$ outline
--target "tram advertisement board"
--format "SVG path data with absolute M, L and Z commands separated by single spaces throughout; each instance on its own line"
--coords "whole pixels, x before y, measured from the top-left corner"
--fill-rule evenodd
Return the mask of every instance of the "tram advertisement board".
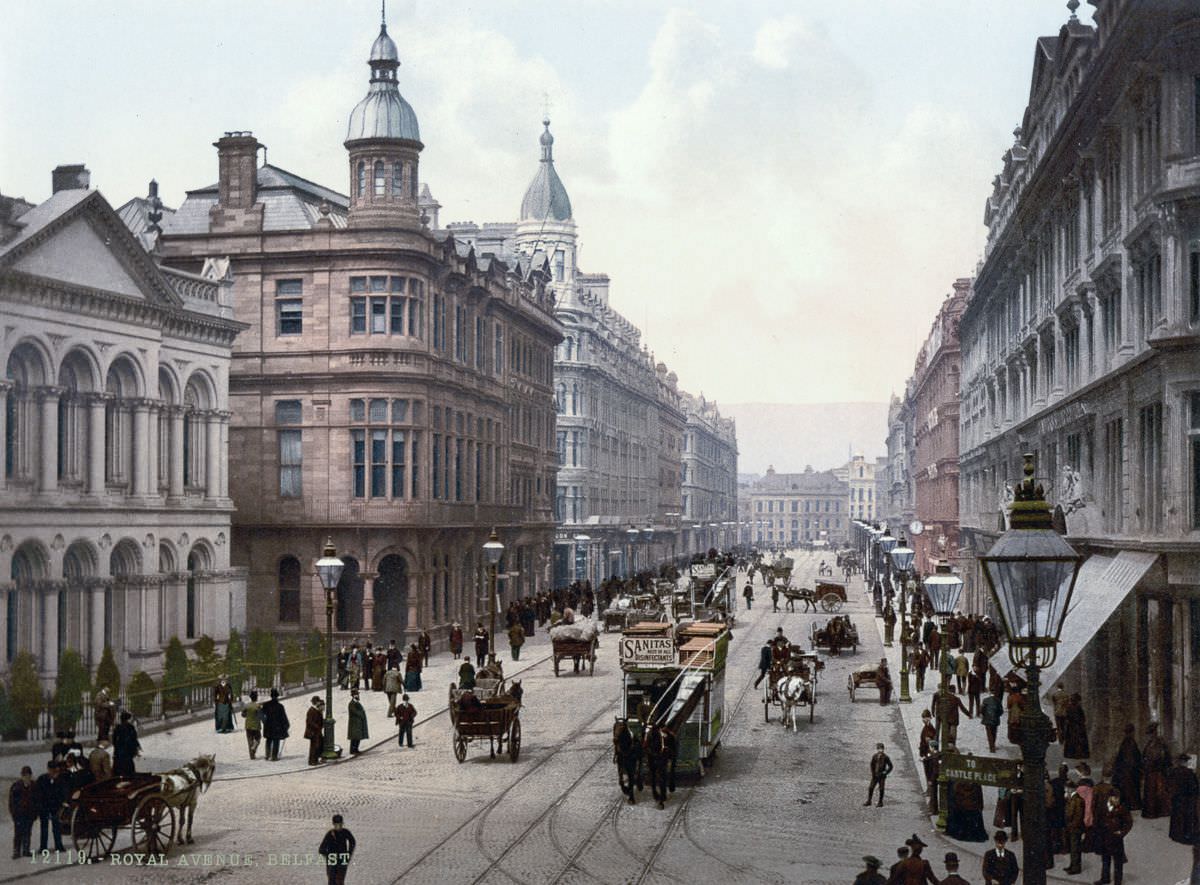
M 623 667 L 643 667 L 652 668 L 676 666 L 676 652 L 674 638 L 670 636 L 623 636 L 619 644 L 620 662 Z

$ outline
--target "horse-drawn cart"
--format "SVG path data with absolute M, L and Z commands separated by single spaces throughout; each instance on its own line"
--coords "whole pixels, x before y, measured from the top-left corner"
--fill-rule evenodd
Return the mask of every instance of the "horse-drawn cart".
M 884 684 L 890 688 L 891 682 L 891 677 L 888 671 L 876 664 L 866 664 L 849 673 L 847 682 L 850 700 L 855 701 L 856 691 L 864 686 L 869 685 L 882 691 Z
M 129 828 L 132 851 L 140 854 L 167 855 L 177 838 L 182 845 L 186 828 L 187 841 L 191 842 L 191 822 L 198 794 L 210 786 L 215 766 L 212 756 L 203 756 L 174 771 L 164 774 L 145 773 L 110 778 L 89 784 L 74 791 L 59 812 L 63 832 L 71 836 L 75 848 L 82 857 L 93 861 L 112 853 L 119 829 Z
M 849 648 L 856 654 L 859 641 L 859 635 L 856 627 L 847 615 L 839 615 L 829 620 L 823 627 L 814 622 L 810 624 L 810 642 L 814 651 L 820 648 L 826 648 L 831 654 L 838 655 L 842 649 Z
M 453 730 L 452 743 L 455 758 L 461 764 L 466 758 L 467 745 L 476 740 L 489 739 L 490 758 L 495 758 L 497 752 L 504 753 L 506 743 L 510 761 L 517 762 L 521 745 L 520 698 L 506 692 L 504 680 L 478 680 L 475 690 L 450 688 L 449 703 L 450 718 Z
M 770 722 L 771 706 L 781 707 L 781 719 L 786 729 L 790 720 L 794 731 L 796 725 L 795 708 L 808 706 L 810 723 L 814 721 L 817 692 L 818 671 L 824 668 L 824 663 L 814 654 L 807 653 L 799 646 L 788 644 L 787 657 L 774 660 L 766 680 L 763 700 L 765 721 Z
M 589 675 L 594 675 L 596 656 L 597 639 L 594 635 L 589 639 L 552 638 L 553 669 L 556 677 L 560 675 L 560 660 L 571 659 L 574 664 L 574 672 L 580 672 L 581 668 L 586 668 Z
M 826 612 L 839 612 L 847 600 L 846 584 L 840 582 L 821 580 L 816 583 L 813 593 L 822 610 Z

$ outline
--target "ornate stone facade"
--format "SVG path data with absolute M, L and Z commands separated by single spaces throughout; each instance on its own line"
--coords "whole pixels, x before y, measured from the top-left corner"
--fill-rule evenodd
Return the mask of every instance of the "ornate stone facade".
M 777 473 L 772 466 L 763 477 L 751 482 L 746 490 L 751 543 L 760 547 L 791 547 L 823 540 L 834 546 L 846 543 L 850 518 L 848 513 L 849 489 L 848 482 L 833 471 L 815 472 L 810 466 L 800 473 Z
M 165 268 L 150 257 L 98 191 L 88 189 L 88 173 L 80 166 L 55 170 L 55 193 L 39 206 L 7 204 L 0 242 L 0 360 L 7 368 L 0 387 L 5 406 L 0 421 L 0 644 L 0 667 L 6 667 L 20 649 L 35 654 L 44 681 L 53 682 L 61 653 L 71 647 L 94 669 L 107 644 L 126 680 L 136 670 L 161 671 L 163 649 L 173 635 L 187 643 L 205 634 L 222 643 L 232 627 L 245 628 L 245 573 L 231 566 L 229 475 L 226 467 L 230 410 L 228 391 L 231 345 L 243 326 L 233 320 L 231 286 L 219 264 L 199 264 L 196 274 Z

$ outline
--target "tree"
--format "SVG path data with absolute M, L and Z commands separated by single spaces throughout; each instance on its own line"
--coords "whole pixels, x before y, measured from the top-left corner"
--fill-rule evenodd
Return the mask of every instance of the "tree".
M 119 694 L 122 682 L 120 672 L 116 664 L 111 646 L 105 645 L 97 670 L 94 689 L 97 694 L 102 688 L 107 688 L 111 697 L 116 698 Z
M 255 677 L 260 688 L 268 688 L 273 684 L 278 662 L 277 648 L 275 639 L 273 635 L 261 629 L 256 629 L 250 632 L 247 653 L 247 660 L 248 668 Z
M 236 695 L 241 695 L 245 672 L 243 640 L 239 631 L 235 628 L 230 631 L 224 662 L 224 668 L 230 679 L 230 683 Z
M 128 707 L 133 716 L 141 718 L 152 714 L 154 696 L 157 691 L 157 687 L 152 677 L 143 671 L 139 670 L 133 674 L 127 687 L 126 694 Z
M 326 656 L 324 637 L 315 629 L 309 634 L 307 647 L 308 667 L 308 677 L 319 678 L 324 676 L 326 669 L 325 654 Z
M 79 653 L 73 649 L 66 648 L 60 658 L 54 700 L 54 715 L 56 730 L 72 730 L 82 715 L 83 707 L 83 693 L 88 690 L 90 683 L 90 674 Z
M 22 736 L 37 725 L 44 702 L 43 694 L 38 676 L 36 658 L 27 651 L 21 651 L 15 657 L 12 663 L 10 673 L 10 700 L 14 716 L 14 730 L 19 730 Z
M 9 695 L 4 685 L 0 682 L 0 737 L 6 740 L 22 740 L 25 736 L 24 729 L 19 728 L 9 699 Z
M 287 685 L 297 684 L 303 681 L 306 669 L 305 654 L 298 639 L 294 636 L 289 636 L 284 643 L 283 652 L 283 664 L 282 681 Z
M 214 681 L 223 672 L 224 661 L 218 656 L 215 641 L 209 635 L 203 635 L 194 643 L 193 648 L 196 658 L 191 664 L 192 681 L 199 682 Z
M 175 710 L 183 707 L 185 689 L 189 680 L 189 660 L 181 642 L 177 636 L 172 636 L 166 648 L 163 678 L 163 710 Z

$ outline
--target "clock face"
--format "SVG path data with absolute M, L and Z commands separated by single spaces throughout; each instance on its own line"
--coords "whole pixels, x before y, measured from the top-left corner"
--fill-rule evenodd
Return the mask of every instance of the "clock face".
M 916 535 L 920 535 L 924 529 L 923 523 L 919 520 L 913 520 L 908 527 L 911 534 Z

